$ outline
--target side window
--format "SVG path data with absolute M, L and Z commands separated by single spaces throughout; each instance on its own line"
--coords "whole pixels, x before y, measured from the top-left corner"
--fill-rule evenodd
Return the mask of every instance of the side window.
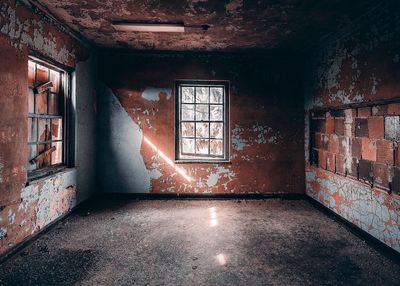
M 176 159 L 179 161 L 196 161 L 200 162 L 205 161 L 223 161 L 229 159 L 228 124 L 229 126 L 229 84 L 225 81 L 176 81 L 176 129 L 177 133 L 176 138 Z
M 29 153 L 27 165 L 28 173 L 28 177 L 36 177 L 54 171 L 55 167 L 64 165 L 65 161 L 65 123 L 66 119 L 65 104 L 65 91 L 67 76 L 66 72 L 41 60 L 30 58 L 28 62 L 28 147 Z

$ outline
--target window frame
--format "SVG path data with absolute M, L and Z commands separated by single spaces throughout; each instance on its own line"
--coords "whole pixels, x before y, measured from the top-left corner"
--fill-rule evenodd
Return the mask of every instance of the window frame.
M 39 114 L 27 112 L 28 126 L 29 129 L 29 118 L 62 119 L 62 139 L 57 142 L 62 142 L 62 162 L 57 164 L 40 168 L 33 170 L 27 170 L 27 181 L 28 183 L 54 174 L 63 171 L 68 167 L 70 167 L 71 163 L 69 152 L 70 139 L 69 136 L 70 132 L 69 131 L 70 126 L 69 121 L 70 116 L 71 88 L 71 79 L 72 69 L 64 65 L 60 64 L 49 58 L 37 53 L 34 51 L 30 51 L 27 64 L 31 61 L 35 63 L 53 70 L 60 72 L 60 85 L 61 83 L 59 94 L 62 98 L 60 101 L 62 115 L 43 114 Z M 29 138 L 27 141 L 27 146 L 32 145 L 36 145 L 40 141 L 35 141 L 34 144 L 29 144 Z M 27 86 L 28 90 L 31 88 L 29 84 Z M 52 138 L 49 142 L 53 142 Z M 28 160 L 26 164 L 30 164 Z
M 208 163 L 212 164 L 217 163 L 230 163 L 230 122 L 229 118 L 230 112 L 230 82 L 227 80 L 203 80 L 183 79 L 175 80 L 174 94 L 175 108 L 174 117 L 175 115 L 175 136 L 174 140 L 175 148 L 175 163 Z M 210 87 L 214 87 L 222 86 L 224 89 L 223 116 L 224 117 L 223 122 L 224 126 L 223 135 L 223 155 L 214 157 L 209 155 L 199 156 L 196 158 L 180 158 L 181 152 L 181 121 L 181 99 L 180 90 L 181 86 L 190 86 L 199 87 L 203 86 Z M 204 122 L 210 123 L 213 121 L 209 120 Z M 207 106 L 211 106 L 209 102 Z M 209 135 L 208 140 L 210 139 L 210 133 Z

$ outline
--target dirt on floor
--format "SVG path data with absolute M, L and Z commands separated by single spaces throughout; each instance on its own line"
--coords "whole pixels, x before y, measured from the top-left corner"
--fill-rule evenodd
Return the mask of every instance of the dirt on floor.
M 386 257 L 349 231 L 346 227 L 330 218 L 305 200 L 262 200 L 94 200 L 58 224 L 28 246 L 2 264 L 0 268 L 0 285 L 6 285 L 400 285 L 400 265 Z

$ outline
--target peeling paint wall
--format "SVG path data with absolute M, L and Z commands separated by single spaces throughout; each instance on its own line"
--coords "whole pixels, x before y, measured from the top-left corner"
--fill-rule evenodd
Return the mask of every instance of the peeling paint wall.
M 78 203 L 89 196 L 94 180 L 94 174 L 89 171 L 85 172 L 88 166 L 94 166 L 94 158 L 76 158 L 76 167 L 34 182 L 27 185 L 28 129 L 28 57 L 30 49 L 59 63 L 76 69 L 76 73 L 79 79 L 76 83 L 75 101 L 80 107 L 76 109 L 76 145 L 82 152 L 87 143 L 94 144 L 92 140 L 87 137 L 94 138 L 94 104 L 93 96 L 95 76 L 90 77 L 86 74 L 94 64 L 91 60 L 85 61 L 89 52 L 80 44 L 54 26 L 48 21 L 31 12 L 28 8 L 16 1 L 6 0 L 0 3 L 0 117 L 0 254 L 7 252 L 27 238 L 35 234 L 56 219 L 67 213 Z M 88 112 L 93 118 L 90 122 L 90 116 L 84 116 Z M 77 176 L 77 169 L 82 174 Z M 81 135 L 86 133 L 88 137 Z M 80 156 L 80 152 L 75 153 Z
M 314 110 L 313 119 L 320 108 L 330 111 L 325 114 L 336 114 L 338 109 L 343 115 L 341 119 L 334 115 L 323 120 L 323 130 L 310 125 L 311 119 L 307 113 L 305 123 L 306 193 L 338 214 L 396 250 L 400 252 L 400 198 L 397 191 L 400 187 L 400 183 L 397 179 L 398 174 L 390 174 L 390 170 L 397 170 L 398 138 L 388 138 L 387 129 L 383 125 L 388 116 L 397 117 L 399 104 L 387 104 L 385 100 L 398 101 L 400 88 L 400 65 L 398 58 L 400 47 L 400 5 L 395 1 L 382 1 L 380 5 L 344 31 L 331 37 L 319 50 L 317 54 L 311 56 L 308 66 L 308 74 L 305 103 L 306 111 Z M 343 144 L 338 144 L 339 150 L 335 149 L 335 134 L 319 142 L 315 142 L 315 133 L 336 133 L 336 120 L 344 120 L 340 135 L 350 139 Z M 315 157 L 309 152 L 315 143 L 324 151 L 320 155 L 319 161 L 326 164 L 310 165 L 310 160 L 315 162 Z M 379 149 L 383 143 L 391 147 Z M 332 162 L 335 153 L 341 154 Z M 368 107 L 356 106 L 362 103 Z M 397 128 L 395 122 L 390 124 Z M 357 161 L 352 160 L 359 155 Z
M 100 78 L 102 82 L 98 89 L 98 153 L 98 186 L 103 192 L 128 193 L 156 192 L 161 193 L 262 193 L 273 192 L 302 193 L 304 184 L 303 145 L 303 103 L 299 62 L 283 58 L 278 60 L 262 56 L 237 55 L 183 54 L 159 54 L 125 55 L 105 54 L 100 57 Z M 231 91 L 230 100 L 230 163 L 190 164 L 175 164 L 174 81 L 184 79 L 203 79 L 230 80 Z M 194 178 L 192 182 L 186 181 L 182 173 Z

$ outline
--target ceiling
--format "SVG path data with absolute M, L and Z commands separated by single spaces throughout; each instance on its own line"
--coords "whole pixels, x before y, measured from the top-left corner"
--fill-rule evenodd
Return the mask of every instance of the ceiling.
M 371 8 L 374 2 L 367 0 L 227 0 L 166 0 L 162 1 L 148 0 L 85 0 L 38 0 L 33 2 L 43 7 L 71 28 L 101 48 L 118 48 L 142 50 L 199 51 L 229 51 L 254 50 L 267 50 L 277 48 L 303 50 L 308 48 L 326 34 L 333 31 L 340 25 L 348 24 Z M 144 33 L 116 31 L 111 25 L 113 20 L 165 22 L 183 21 L 186 27 L 186 33 Z M 200 26 L 205 24 L 210 25 L 209 29 L 204 31 Z

